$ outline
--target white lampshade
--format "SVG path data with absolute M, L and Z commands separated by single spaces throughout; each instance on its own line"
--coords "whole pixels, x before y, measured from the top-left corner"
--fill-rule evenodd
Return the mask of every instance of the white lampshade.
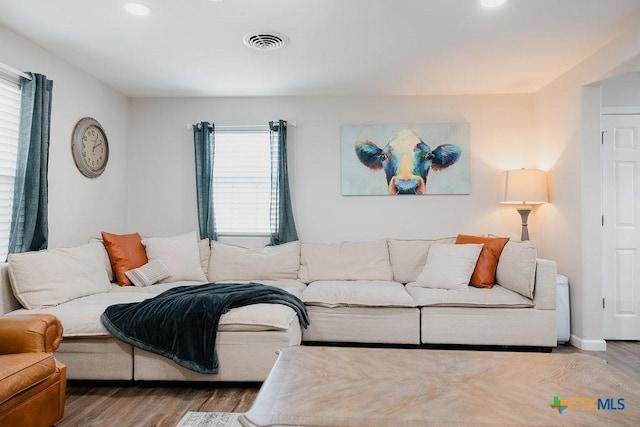
M 548 203 L 547 175 L 544 171 L 536 169 L 520 169 L 516 170 L 510 170 L 502 172 L 501 198 L 500 203 L 507 204 L 517 204 L 528 205 Z

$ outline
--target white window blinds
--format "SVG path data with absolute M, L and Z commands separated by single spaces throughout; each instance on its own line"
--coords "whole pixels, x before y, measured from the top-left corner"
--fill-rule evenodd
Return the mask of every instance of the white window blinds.
M 21 90 L 19 85 L 0 78 L 0 260 L 4 261 L 7 257 L 13 198 L 14 183 L 16 172 L 19 123 L 20 117 Z
M 227 131 L 215 131 L 215 147 L 213 176 L 214 208 L 217 232 L 223 234 L 268 235 L 270 231 L 271 160 L 269 131 L 251 132 Z

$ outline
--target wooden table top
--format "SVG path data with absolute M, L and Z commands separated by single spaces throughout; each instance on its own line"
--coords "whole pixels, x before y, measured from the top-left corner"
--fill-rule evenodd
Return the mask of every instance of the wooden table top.
M 293 346 L 281 350 L 279 357 L 250 410 L 239 421 L 246 426 L 298 425 L 303 426 L 407 426 L 453 424 L 527 424 L 636 425 L 640 417 L 640 381 L 626 376 L 597 357 L 578 354 L 558 354 L 410 349 Z

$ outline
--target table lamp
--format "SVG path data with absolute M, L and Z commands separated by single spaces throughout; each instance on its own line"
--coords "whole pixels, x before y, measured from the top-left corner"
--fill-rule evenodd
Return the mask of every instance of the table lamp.
M 501 176 L 502 180 L 500 204 L 514 204 L 519 205 L 517 210 L 521 216 L 522 224 L 521 241 L 529 240 L 529 236 L 527 224 L 527 220 L 532 208 L 531 205 L 548 203 L 547 177 L 545 171 L 534 169 L 522 169 L 504 171 Z

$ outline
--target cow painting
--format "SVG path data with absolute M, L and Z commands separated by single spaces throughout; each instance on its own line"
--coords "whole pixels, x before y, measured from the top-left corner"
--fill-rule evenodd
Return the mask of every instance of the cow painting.
M 400 131 L 381 149 L 376 143 L 369 140 L 360 140 L 355 143 L 355 152 L 360 162 L 365 166 L 373 170 L 382 169 L 386 176 L 388 194 L 425 194 L 427 186 L 427 178 L 430 171 L 440 171 L 450 167 L 460 159 L 463 150 L 460 146 L 452 144 L 441 144 L 433 149 L 412 130 L 405 129 Z

